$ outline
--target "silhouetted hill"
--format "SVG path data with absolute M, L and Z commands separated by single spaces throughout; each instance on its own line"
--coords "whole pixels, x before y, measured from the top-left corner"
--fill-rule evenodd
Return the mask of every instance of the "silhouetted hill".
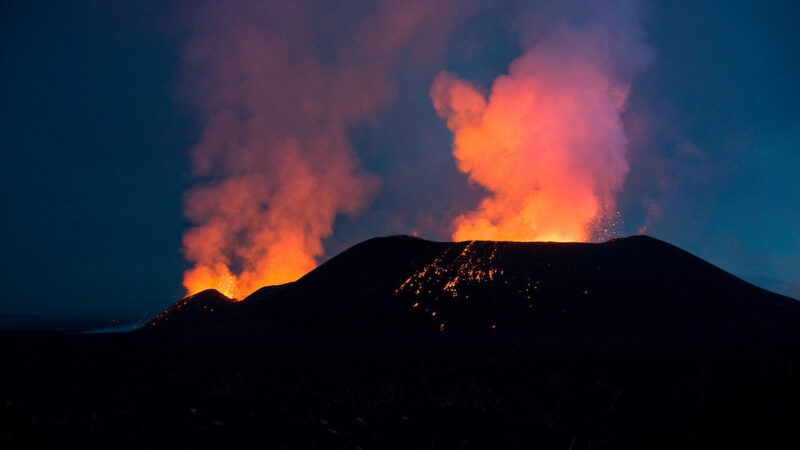
M 764 334 L 789 334 L 800 322 L 800 303 L 752 285 L 672 245 L 650 237 L 637 236 L 596 244 L 570 243 L 530 243 L 475 241 L 451 243 L 434 242 L 403 236 L 370 239 L 341 253 L 292 284 L 261 289 L 237 304 L 216 299 L 217 316 L 210 318 L 211 303 L 194 300 L 181 302 L 166 312 L 171 321 L 218 327 L 263 327 L 313 335 L 415 335 L 428 333 L 475 336 L 489 333 L 510 336 L 520 342 L 547 338 L 543 333 L 563 334 L 560 338 L 595 341 L 629 339 L 644 335 L 650 340 L 704 341 L 725 338 L 749 339 Z M 208 321 L 178 319 L 176 313 L 196 315 L 201 305 Z M 189 309 L 181 304 L 198 305 Z
M 259 289 L 248 296 L 244 300 L 248 300 L 248 303 L 252 303 L 263 302 L 268 300 L 281 291 L 290 286 L 294 283 L 285 283 L 287 284 L 278 285 L 266 286 Z
M 485 242 L 442 243 L 400 236 L 364 241 L 333 258 L 292 284 L 262 288 L 238 303 L 211 289 L 179 301 L 138 332 L 110 334 L 0 333 L 0 347 L 7 362 L 0 374 L 0 448 L 339 448 L 343 449 L 492 448 L 617 449 L 800 448 L 798 405 L 800 398 L 800 306 L 796 301 L 757 288 L 667 243 L 641 236 L 594 244 Z
M 208 289 L 196 294 L 185 297 L 151 320 L 145 327 L 165 329 L 181 329 L 205 326 L 220 320 L 231 314 L 235 308 L 235 302 L 214 289 Z
M 144 329 L 154 329 L 171 331 L 211 327 L 231 321 L 235 317 L 236 313 L 242 310 L 245 304 L 231 299 L 214 289 L 207 289 L 196 294 L 185 297 L 148 322 Z M 271 286 L 261 288 L 249 296 L 255 302 L 266 301 L 290 284 Z

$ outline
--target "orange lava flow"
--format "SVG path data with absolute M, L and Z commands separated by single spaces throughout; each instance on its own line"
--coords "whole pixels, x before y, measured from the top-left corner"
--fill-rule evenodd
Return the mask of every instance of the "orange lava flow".
M 621 116 L 629 85 L 617 81 L 608 68 L 603 48 L 595 48 L 591 35 L 568 34 L 566 37 L 556 38 L 556 42 L 532 48 L 511 64 L 508 74 L 496 78 L 488 96 L 472 84 L 446 72 L 437 76 L 430 92 L 434 107 L 454 134 L 453 153 L 459 170 L 489 192 L 476 208 L 457 217 L 453 223 L 453 240 L 588 241 L 603 217 L 613 211 L 615 198 L 629 169 L 625 156 L 627 142 Z M 558 44 L 559 39 L 570 44 Z

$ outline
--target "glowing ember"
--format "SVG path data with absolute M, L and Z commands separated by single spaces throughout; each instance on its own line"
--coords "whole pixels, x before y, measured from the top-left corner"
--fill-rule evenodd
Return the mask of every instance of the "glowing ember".
M 463 283 L 478 282 L 491 280 L 502 271 L 491 266 L 496 256 L 498 242 L 492 243 L 493 247 L 488 257 L 480 258 L 472 249 L 474 241 L 467 243 L 457 243 L 451 246 L 431 263 L 405 280 L 395 292 L 410 291 L 417 295 L 424 291 L 431 292 L 440 289 L 447 293 L 454 298 L 458 297 L 458 286 Z M 450 256 L 457 252 L 460 245 L 465 245 L 455 257 Z M 412 307 L 416 307 L 420 304 L 416 302 Z M 434 285 L 444 283 L 440 286 Z M 433 285 L 432 280 L 436 280 Z
M 195 293 L 203 290 L 209 288 L 215 289 L 224 295 L 232 299 L 239 299 L 241 293 L 237 286 L 237 282 L 236 277 L 231 274 L 227 267 L 223 264 L 217 264 L 214 269 L 204 266 L 198 266 L 191 270 L 186 272 L 184 279 L 184 285 L 189 293 Z
M 602 268 L 586 261 L 576 261 L 578 267 L 574 267 L 571 260 L 562 260 L 557 256 L 581 247 L 590 247 L 596 244 L 520 244 L 492 241 L 464 241 L 445 246 L 429 264 L 420 267 L 399 284 L 393 293 L 427 326 L 440 331 L 455 332 L 466 329 L 505 330 L 530 321 L 553 310 L 560 311 L 570 302 L 587 302 L 595 296 L 594 281 L 577 283 L 573 276 L 574 271 L 584 267 L 592 273 Z
M 468 294 L 462 294 L 461 290 L 480 285 L 508 283 L 508 280 L 503 280 L 504 271 L 495 267 L 495 260 L 500 242 L 486 242 L 478 243 L 472 241 L 456 243 L 450 246 L 431 263 L 409 276 L 394 292 L 398 295 L 408 295 L 420 301 L 415 301 L 410 306 L 416 310 L 422 305 L 421 300 L 431 305 L 439 302 L 439 293 L 443 293 L 453 300 L 460 301 L 466 301 L 470 298 Z M 440 317 L 439 312 L 423 306 L 422 310 L 434 317 Z M 444 331 L 446 325 L 442 321 L 439 325 L 439 331 Z M 530 301 L 531 295 L 527 294 L 525 298 Z

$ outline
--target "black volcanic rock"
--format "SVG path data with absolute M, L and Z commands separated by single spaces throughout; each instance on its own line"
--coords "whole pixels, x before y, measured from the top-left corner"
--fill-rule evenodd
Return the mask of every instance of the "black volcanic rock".
M 679 339 L 690 342 L 728 338 L 749 339 L 764 333 L 782 333 L 791 337 L 800 321 L 800 302 L 760 289 L 674 246 L 646 236 L 629 237 L 598 244 L 570 243 L 530 243 L 475 241 L 451 243 L 432 242 L 405 236 L 370 239 L 345 251 L 293 283 L 261 289 L 238 304 L 215 302 L 213 321 L 181 319 L 182 324 L 281 329 L 293 333 L 340 336 L 441 334 L 479 336 L 488 333 L 514 337 L 517 341 L 552 339 L 555 333 L 561 339 L 649 341 Z M 191 300 L 191 314 L 209 311 L 212 305 Z M 178 321 L 173 310 L 168 320 Z
M 214 289 L 207 289 L 196 294 L 185 297 L 148 322 L 144 329 L 173 330 L 195 328 L 217 322 L 230 315 L 236 308 L 236 302 Z
M 288 329 L 315 334 L 333 333 L 339 335 L 388 332 L 399 333 L 414 332 L 424 325 L 408 307 L 407 302 L 395 294 L 395 290 L 412 273 L 431 261 L 453 244 L 432 242 L 407 236 L 396 236 L 385 238 L 374 238 L 354 246 L 321 265 L 266 302 L 253 302 L 247 306 L 248 317 L 266 320 Z
M 144 329 L 151 330 L 167 331 L 217 327 L 232 322 L 238 322 L 237 314 L 247 309 L 246 305 L 253 303 L 266 302 L 276 294 L 292 284 L 287 284 L 263 287 L 248 296 L 240 301 L 229 298 L 215 289 L 208 289 L 182 299 L 157 316 L 150 320 Z
M 261 288 L 242 299 L 242 304 L 249 304 L 261 302 L 265 302 L 272 298 L 272 297 L 286 288 L 294 284 L 292 283 L 284 283 L 286 284 L 266 286 Z
M 238 303 L 211 289 L 179 301 L 141 332 L 73 335 L 0 334 L 6 365 L 0 376 L 0 440 L 3 448 L 106 448 L 111 444 L 125 448 L 225 448 L 229 447 L 298 448 L 542 448 L 613 449 L 798 448 L 800 351 L 799 302 L 759 289 L 671 245 L 642 236 L 596 244 L 482 242 L 438 243 L 401 236 L 368 240 L 345 251 L 292 284 L 262 288 Z

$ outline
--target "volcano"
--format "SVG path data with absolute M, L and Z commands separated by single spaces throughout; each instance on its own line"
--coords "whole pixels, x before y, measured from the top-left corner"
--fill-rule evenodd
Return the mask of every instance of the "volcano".
M 630 345 L 651 342 L 685 343 L 694 345 L 722 340 L 749 340 L 769 336 L 792 337 L 800 321 L 800 302 L 758 288 L 668 243 L 646 236 L 623 238 L 597 244 L 496 242 L 492 241 L 434 242 L 407 236 L 395 236 L 368 240 L 345 251 L 292 284 L 264 288 L 235 303 L 212 289 L 186 298 L 149 323 L 149 330 L 196 329 L 207 333 L 222 328 L 281 330 L 306 335 L 357 336 L 433 334 L 464 337 L 498 335 L 533 344 L 555 338 L 590 344 L 615 342 Z
M 760 289 L 668 243 L 642 235 L 600 243 L 434 242 L 403 236 L 370 239 L 343 252 L 291 284 L 264 287 L 238 302 L 210 289 L 178 301 L 138 331 L 114 334 L 0 334 L 7 365 L 0 376 L 0 440 L 5 448 L 175 448 L 261 447 L 266 448 L 532 448 L 612 449 L 797 448 L 800 353 L 800 303 Z

